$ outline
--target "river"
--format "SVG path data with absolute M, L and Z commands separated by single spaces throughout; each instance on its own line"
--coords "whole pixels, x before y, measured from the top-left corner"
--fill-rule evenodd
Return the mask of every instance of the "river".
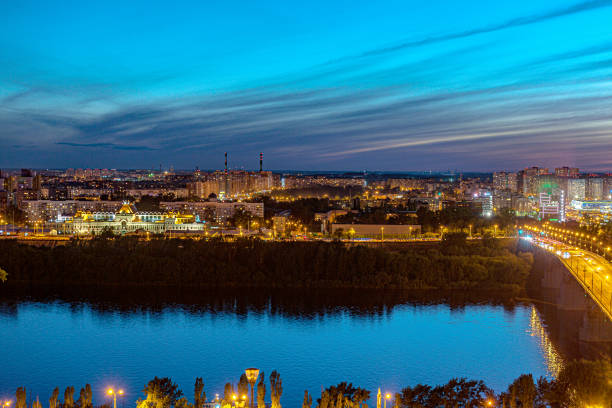
M 0 332 L 1 340 L 0 398 L 10 397 L 18 386 L 25 386 L 31 398 L 39 397 L 44 407 L 53 388 L 73 385 L 78 390 L 88 382 L 93 386 L 95 406 L 109 401 L 103 393 L 107 386 L 122 387 L 127 393 L 118 401 L 119 407 L 130 406 L 139 397 L 146 382 L 155 376 L 168 376 L 179 384 L 189 399 L 193 398 L 194 377 L 203 376 L 208 397 L 221 393 L 226 382 L 236 383 L 245 367 L 258 367 L 268 376 L 275 368 L 281 375 L 284 391 L 281 402 L 288 407 L 300 406 L 305 388 L 318 397 L 322 388 L 345 380 L 375 392 L 379 386 L 384 392 L 399 392 L 403 386 L 420 383 L 441 384 L 453 377 L 481 379 L 497 391 L 501 391 L 520 374 L 531 373 L 535 376 L 553 377 L 566 359 L 610 352 L 609 343 L 585 346 L 578 338 L 579 330 L 559 330 L 562 323 L 580 325 L 580 312 L 562 313 L 544 302 L 497 303 L 476 296 L 372 291 L 241 291 L 168 293 L 161 290 L 77 290 L 28 290 L 4 292 L 0 305 Z

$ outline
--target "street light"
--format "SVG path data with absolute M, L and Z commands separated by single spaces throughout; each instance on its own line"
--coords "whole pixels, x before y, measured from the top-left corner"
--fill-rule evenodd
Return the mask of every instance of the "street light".
M 107 392 L 107 393 L 113 397 L 113 408 L 117 408 L 117 395 L 122 396 L 123 396 L 124 392 L 121 388 L 117 391 L 116 392 L 113 388 L 109 388 Z
M 254 408 L 254 385 L 259 375 L 259 369 L 255 368 L 247 368 L 245 371 L 246 376 L 249 383 L 251 387 L 251 397 L 250 404 L 251 408 Z
M 385 395 L 384 404 L 384 408 L 386 408 L 387 399 L 388 400 L 392 399 L 391 398 L 391 394 L 390 393 L 386 393 Z

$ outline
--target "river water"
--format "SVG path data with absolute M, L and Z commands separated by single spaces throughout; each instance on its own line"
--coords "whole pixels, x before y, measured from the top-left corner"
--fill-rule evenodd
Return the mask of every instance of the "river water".
M 281 402 L 288 407 L 299 407 L 305 388 L 318 397 L 322 388 L 345 380 L 375 392 L 379 386 L 384 392 L 399 392 L 403 386 L 420 383 L 441 384 L 453 377 L 481 379 L 499 392 L 522 373 L 531 373 L 535 376 L 554 376 L 567 359 L 609 353 L 609 344 L 586 344 L 579 340 L 581 313 L 562 314 L 548 303 L 527 301 L 516 304 L 496 304 L 486 299 L 455 295 L 369 291 L 266 292 L 248 291 L 168 293 L 148 290 L 74 290 L 68 293 L 45 289 L 4 293 L 0 301 L 0 398 L 12 396 L 17 386 L 25 386 L 31 398 L 40 397 L 44 407 L 53 388 L 73 385 L 77 392 L 86 383 L 93 385 L 95 406 L 108 401 L 103 390 L 108 386 L 122 387 L 127 393 L 118 406 L 132 406 L 147 381 L 155 376 L 168 376 L 178 383 L 191 401 L 195 376 L 203 377 L 208 398 L 222 392 L 225 382 L 237 382 L 245 367 L 258 367 L 268 375 L 275 369 L 280 372 L 284 390 Z M 574 328 L 561 330 L 559 325 L 571 323 Z

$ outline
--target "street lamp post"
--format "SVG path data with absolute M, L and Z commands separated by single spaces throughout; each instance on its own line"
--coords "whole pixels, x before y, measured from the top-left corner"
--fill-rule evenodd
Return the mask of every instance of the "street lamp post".
M 113 408 L 117 408 L 117 395 L 122 396 L 123 396 L 124 392 L 121 388 L 117 391 L 116 392 L 113 388 L 109 388 L 107 392 L 108 392 L 109 396 L 110 394 L 113 398 Z
M 385 395 L 384 404 L 384 408 L 386 408 L 387 399 L 388 400 L 392 399 L 391 398 L 391 394 L 390 393 L 386 393 Z
M 259 375 L 259 369 L 255 368 L 247 368 L 245 371 L 246 376 L 251 388 L 250 408 L 254 408 L 254 388 L 255 382 L 256 382 Z

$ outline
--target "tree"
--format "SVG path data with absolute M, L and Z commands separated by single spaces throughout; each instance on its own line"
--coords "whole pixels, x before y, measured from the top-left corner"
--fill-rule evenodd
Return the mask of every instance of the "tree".
M 466 249 L 467 241 L 467 234 L 463 232 L 452 232 L 444 234 L 444 235 L 440 243 L 440 246 L 443 253 L 449 255 L 459 255 L 464 253 Z
M 106 240 L 107 239 L 111 239 L 115 237 L 115 235 L 112 228 L 108 226 L 104 226 L 99 235 L 99 238 L 102 239 Z
M 202 408 L 204 403 L 206 400 L 206 394 L 204 391 L 204 384 L 202 378 L 198 377 L 195 381 L 194 392 L 194 408 Z
M 91 408 L 92 406 L 92 390 L 90 385 L 86 384 L 85 388 L 81 388 L 79 397 L 78 402 L 78 406 L 81 408 Z
M 328 391 L 324 390 L 321 395 L 321 397 L 318 401 L 318 408 L 330 408 L 330 403 L 331 399 Z
M 160 378 L 156 377 L 148 383 L 143 390 L 146 397 L 145 400 L 141 400 L 137 401 L 137 406 L 140 408 L 166 408 L 175 407 L 179 398 L 181 398 L 183 394 L 177 384 L 173 383 L 170 378 Z
M 507 392 L 501 396 L 502 402 L 505 406 L 527 408 L 533 408 L 537 394 L 537 389 L 531 374 L 527 375 L 523 374 L 516 379 L 508 388 Z
M 404 406 L 417 408 L 427 406 L 430 399 L 430 395 L 432 390 L 432 386 L 418 384 L 414 387 L 407 387 L 402 390 L 401 399 L 401 405 Z
M 237 385 L 238 398 L 242 398 L 249 394 L 249 385 L 248 380 L 245 373 L 242 373 L 242 374 Z
M 556 396 L 559 400 L 570 402 L 569 406 L 606 406 L 603 404 L 612 401 L 612 385 L 610 381 L 612 377 L 612 365 L 609 360 L 599 360 L 595 361 L 579 360 L 570 362 L 563 367 L 556 382 Z
M 27 408 L 27 403 L 26 401 L 27 397 L 26 393 L 26 389 L 22 387 L 19 387 L 16 391 L 16 404 L 15 408 Z
M 334 239 L 342 239 L 344 235 L 344 230 L 343 228 L 339 228 L 334 231 L 332 236 L 333 236 Z
M 233 397 L 235 396 L 235 392 L 232 384 L 230 383 L 226 383 L 224 389 L 223 405 L 231 405 L 233 401 Z
M 8 274 L 6 271 L 1 268 L 0 269 L 0 281 L 2 282 L 6 282 Z
M 272 403 L 271 408 L 282 408 L 280 401 L 281 396 L 283 391 L 282 386 L 282 381 L 278 372 L 275 369 L 270 376 L 271 394 L 271 399 Z
M 305 390 L 304 393 L 304 398 L 302 406 L 302 408 L 311 408 L 312 404 L 312 396 L 310 395 L 309 394 L 307 390 Z
M 265 375 L 263 371 L 262 370 L 260 377 L 257 387 L 257 408 L 266 408 L 265 405 L 266 388 L 265 379 Z
M 370 395 L 370 391 L 358 387 L 354 387 L 352 383 L 342 382 L 335 386 L 329 386 L 323 393 L 319 405 L 321 408 L 325 405 L 329 408 L 356 408 L 361 407 L 363 403 L 369 399 Z
M 68 386 L 65 391 L 64 396 L 64 408 L 72 408 L 74 405 L 74 394 L 75 390 L 73 386 Z
M 58 401 L 59 393 L 59 389 L 57 386 L 53 391 L 52 395 L 49 400 L 49 407 L 52 408 L 58 408 Z
M 39 400 L 38 395 L 36 399 L 33 403 L 32 406 L 32 408 L 42 408 L 42 406 Z

